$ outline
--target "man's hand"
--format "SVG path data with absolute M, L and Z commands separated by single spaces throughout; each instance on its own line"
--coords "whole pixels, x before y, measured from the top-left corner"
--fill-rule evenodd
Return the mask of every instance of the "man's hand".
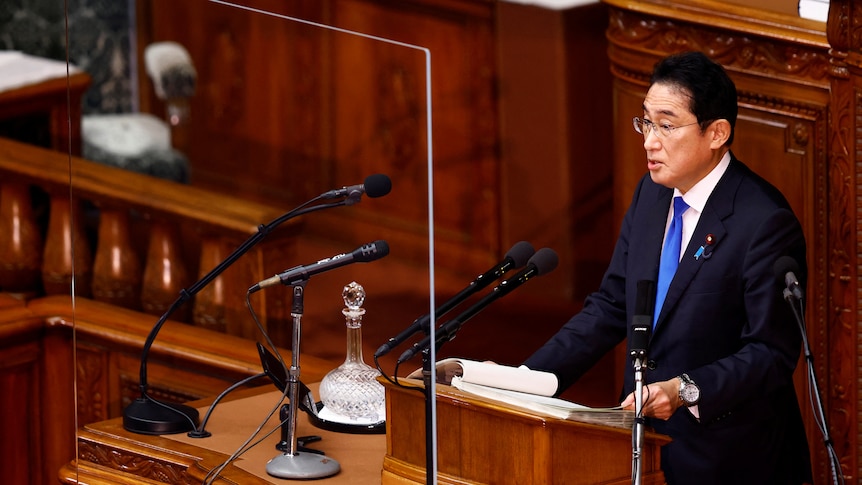
M 642 411 L 644 416 L 653 417 L 665 420 L 669 419 L 673 414 L 682 404 L 679 395 L 680 379 L 675 377 L 671 380 L 653 383 L 644 386 L 642 390 L 643 398 L 643 407 Z M 623 409 L 635 411 L 635 398 L 634 393 L 630 393 L 621 404 Z

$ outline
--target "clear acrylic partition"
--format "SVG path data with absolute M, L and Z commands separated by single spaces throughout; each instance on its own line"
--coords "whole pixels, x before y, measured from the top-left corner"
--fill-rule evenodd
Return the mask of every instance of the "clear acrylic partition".
M 149 113 L 164 123 L 176 115 L 188 117 L 188 124 L 173 131 L 172 146 L 188 159 L 190 184 L 223 195 L 247 200 L 286 211 L 326 191 L 361 183 L 372 173 L 390 176 L 393 191 L 381 198 L 363 197 L 361 203 L 298 216 L 301 224 L 278 228 L 298 240 L 295 253 L 278 255 L 289 265 L 269 268 L 267 261 L 260 262 L 272 274 L 295 265 L 308 265 L 337 254 L 348 253 L 370 241 L 387 240 L 391 252 L 384 260 L 349 265 L 312 276 L 304 287 L 300 360 L 309 356 L 339 363 L 344 357 L 343 339 L 344 327 L 342 288 L 353 280 L 363 285 L 367 294 L 363 327 L 364 360 L 372 365 L 373 350 L 435 307 L 433 187 L 432 118 L 433 95 L 430 84 L 434 53 L 408 24 L 376 22 L 373 5 L 339 9 L 322 7 L 326 2 L 285 2 L 245 1 L 256 8 L 224 2 L 145 0 L 124 2 L 64 1 L 68 60 L 91 76 L 92 84 L 83 100 L 85 120 L 112 113 Z M 160 97 L 142 54 L 149 43 L 173 40 L 189 51 L 196 75 L 194 95 L 176 111 Z M 93 400 L 91 362 L 77 362 L 77 416 L 88 415 L 95 403 L 113 420 L 130 398 L 110 392 Z M 291 287 L 265 288 L 268 308 L 291 306 Z M 234 316 L 250 328 L 243 336 L 250 347 L 265 339 L 255 332 L 251 315 Z M 116 379 L 117 367 L 129 366 L 130 357 L 108 357 L 105 379 Z M 390 374 L 402 347 L 381 358 L 381 369 Z M 291 328 L 269 329 L 282 336 L 278 346 L 291 348 Z M 402 307 L 405 299 L 413 299 L 412 314 L 387 310 L 396 302 Z M 70 157 L 71 198 L 76 199 L 75 158 Z M 77 329 L 82 298 L 73 296 L 73 323 Z M 198 278 L 207 272 L 191 257 L 190 267 Z M 422 364 L 417 358 L 398 371 L 400 376 Z M 155 327 L 160 320 L 156 314 L 146 316 Z M 266 171 L 266 185 L 259 185 L 260 171 Z M 88 383 L 78 381 L 85 372 Z M 77 430 L 90 423 L 77 422 Z M 180 306 L 192 306 L 193 298 Z

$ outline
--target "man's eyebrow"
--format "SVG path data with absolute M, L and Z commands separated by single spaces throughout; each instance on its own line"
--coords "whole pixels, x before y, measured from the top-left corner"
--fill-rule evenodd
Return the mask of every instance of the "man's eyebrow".
M 678 114 L 674 111 L 666 109 L 662 109 L 664 110 L 658 110 L 657 115 L 663 115 L 673 117 L 678 117 Z M 652 115 L 645 105 L 642 105 L 642 110 L 647 114 L 648 114 Z

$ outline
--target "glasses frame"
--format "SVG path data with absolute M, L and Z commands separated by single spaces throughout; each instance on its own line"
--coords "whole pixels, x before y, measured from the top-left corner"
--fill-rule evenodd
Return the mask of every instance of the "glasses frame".
M 656 135 L 663 138 L 670 137 L 675 130 L 700 123 L 696 121 L 685 125 L 676 126 L 665 124 L 657 124 L 651 121 L 636 116 L 632 118 L 632 122 L 635 132 L 646 137 L 652 132 L 656 133 Z M 658 130 L 654 130 L 657 126 Z

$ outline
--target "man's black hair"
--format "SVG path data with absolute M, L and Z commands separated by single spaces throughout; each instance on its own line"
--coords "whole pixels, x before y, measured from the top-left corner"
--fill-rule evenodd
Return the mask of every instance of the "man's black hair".
M 730 146 L 733 140 L 738 111 L 736 87 L 723 67 L 700 52 L 693 51 L 674 54 L 656 63 L 649 85 L 661 84 L 675 87 L 690 97 L 690 110 L 695 115 L 702 131 L 711 122 L 718 119 L 725 119 L 730 123 L 731 133 L 725 145 Z

